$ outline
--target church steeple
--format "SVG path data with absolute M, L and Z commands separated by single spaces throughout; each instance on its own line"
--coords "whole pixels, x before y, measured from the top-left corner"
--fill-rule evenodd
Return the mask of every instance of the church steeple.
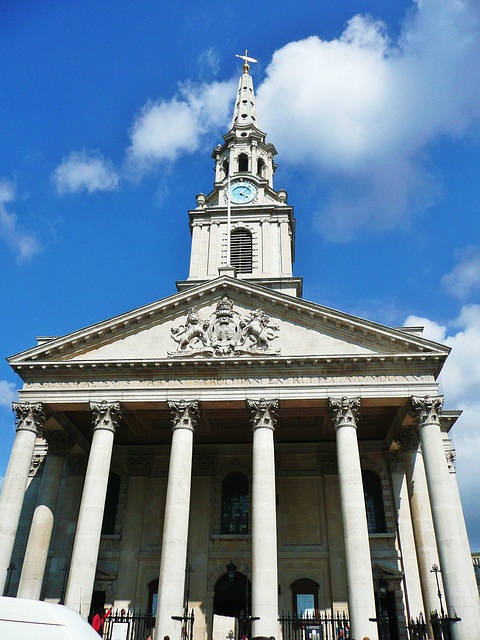
M 220 269 L 223 273 L 226 267 L 239 278 L 247 280 L 296 296 L 301 296 L 302 278 L 293 278 L 294 244 L 294 227 L 293 207 L 287 205 L 287 194 L 285 190 L 273 190 L 273 180 L 277 165 L 273 161 L 277 152 L 273 144 L 266 142 L 266 134 L 258 128 L 254 87 L 248 62 L 257 60 L 249 58 L 246 51 L 244 56 L 237 56 L 244 60 L 243 74 L 240 76 L 230 130 L 223 136 L 224 142 L 216 146 L 211 156 L 215 159 L 215 180 L 213 190 L 207 195 L 201 193 L 197 195 L 197 208 L 189 212 L 192 240 L 190 271 L 187 281 L 177 283 L 179 290 L 218 276 Z M 229 256 L 230 265 L 226 265 Z
M 249 66 L 245 61 L 244 68 L 244 72 L 239 80 L 237 95 L 231 126 L 231 129 L 236 128 L 243 130 L 252 125 L 257 126 L 257 116 L 255 100 L 255 96 L 252 77 L 248 74 Z

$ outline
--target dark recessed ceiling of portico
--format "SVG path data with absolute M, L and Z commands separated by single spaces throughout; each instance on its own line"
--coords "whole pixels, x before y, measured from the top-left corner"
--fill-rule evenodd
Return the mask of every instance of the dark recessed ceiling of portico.
M 310 407 L 284 408 L 280 405 L 279 417 L 275 429 L 275 441 L 280 442 L 323 442 L 335 440 L 335 433 L 327 411 L 324 407 Z M 220 409 L 206 408 L 202 413 L 195 430 L 195 443 L 248 443 L 252 441 L 252 429 L 247 409 Z M 125 409 L 115 437 L 115 444 L 168 444 L 171 440 L 171 416 L 169 410 L 135 410 Z M 384 439 L 396 415 L 397 407 L 368 407 L 363 409 L 358 419 L 358 436 L 360 440 L 377 440 Z M 92 418 L 89 411 L 64 412 L 70 421 L 89 442 L 93 434 Z

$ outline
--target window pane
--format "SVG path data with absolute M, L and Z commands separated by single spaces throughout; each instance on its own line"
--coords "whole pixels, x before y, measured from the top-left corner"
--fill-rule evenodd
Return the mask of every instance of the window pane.
M 248 480 L 242 473 L 236 472 L 227 475 L 222 484 L 222 501 L 221 534 L 248 534 Z

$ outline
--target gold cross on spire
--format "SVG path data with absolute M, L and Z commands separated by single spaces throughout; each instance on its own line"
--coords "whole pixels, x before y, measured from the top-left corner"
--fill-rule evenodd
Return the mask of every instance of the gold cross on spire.
M 243 71 L 248 74 L 249 68 L 250 68 L 248 62 L 258 63 L 257 62 L 259 61 L 251 57 L 248 57 L 248 50 L 246 49 L 244 55 L 235 54 L 235 56 L 244 60 Z

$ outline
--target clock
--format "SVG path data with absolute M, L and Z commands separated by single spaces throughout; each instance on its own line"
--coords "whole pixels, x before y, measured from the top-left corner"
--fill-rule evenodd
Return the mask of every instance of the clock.
M 257 190 L 254 184 L 243 181 L 232 184 L 230 189 L 230 193 L 227 192 L 227 196 L 233 204 L 245 204 L 251 202 L 255 198 L 257 194 Z

